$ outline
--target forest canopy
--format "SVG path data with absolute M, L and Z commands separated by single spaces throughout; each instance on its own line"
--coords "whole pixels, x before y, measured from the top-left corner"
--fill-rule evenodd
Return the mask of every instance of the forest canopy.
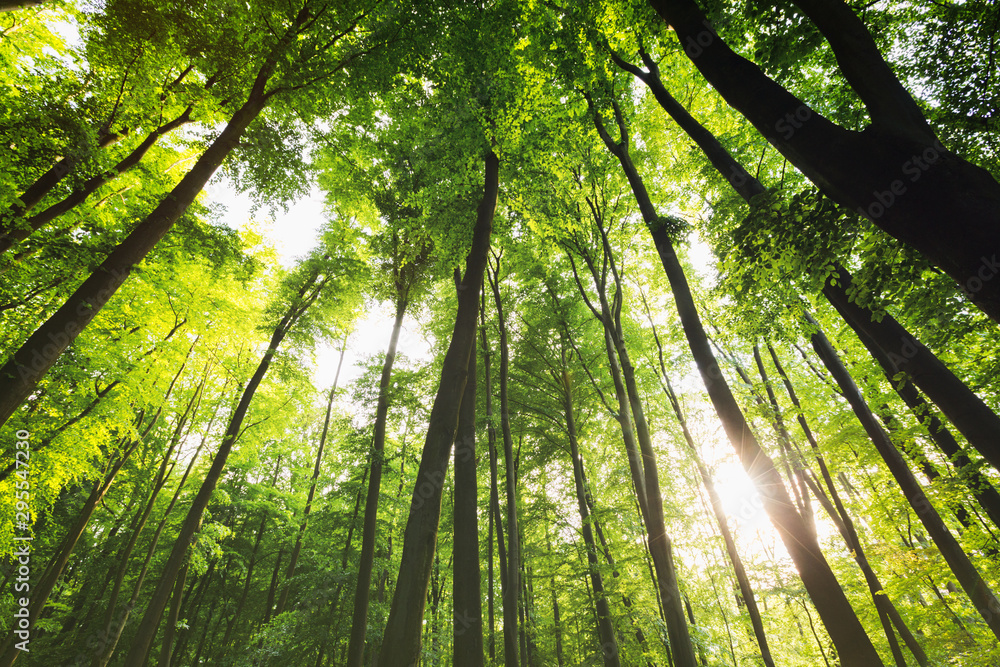
M 0 666 L 189 666 L 744 667 L 977 667 L 1000 664 L 1000 72 L 1000 10 L 989 0 L 786 0 L 760 3 L 725 0 L 0 0 L 0 626 Z M 288 239 L 312 242 L 307 253 L 281 253 Z

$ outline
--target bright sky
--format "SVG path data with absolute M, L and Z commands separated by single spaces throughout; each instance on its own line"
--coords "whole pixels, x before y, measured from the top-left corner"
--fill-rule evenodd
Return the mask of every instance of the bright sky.
M 206 189 L 207 203 L 220 203 L 227 209 L 220 221 L 234 229 L 240 229 L 253 220 L 258 224 L 257 229 L 271 240 L 284 267 L 290 268 L 314 246 L 320 226 L 326 219 L 322 193 L 315 188 L 308 196 L 295 202 L 287 212 L 279 211 L 272 217 L 266 208 L 253 212 L 251 200 L 237 191 L 223 174 L 218 173 Z M 372 309 L 363 316 L 350 338 L 338 384 L 342 388 L 363 373 L 362 363 L 367 357 L 383 353 L 387 347 L 393 318 L 391 310 L 383 305 Z M 331 386 L 335 376 L 339 359 L 339 344 L 323 343 L 318 348 L 313 378 L 317 387 L 324 388 Z M 398 348 L 412 358 L 426 358 L 429 354 L 428 345 L 414 324 L 404 324 Z

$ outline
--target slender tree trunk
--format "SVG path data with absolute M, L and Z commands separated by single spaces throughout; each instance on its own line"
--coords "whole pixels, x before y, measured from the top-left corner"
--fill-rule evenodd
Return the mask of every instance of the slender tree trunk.
M 600 642 L 604 667 L 617 667 L 621 664 L 619 646 L 615 635 L 614 624 L 598 561 L 598 552 L 594 537 L 584 478 L 583 463 L 579 448 L 574 412 L 571 380 L 566 366 L 565 351 L 563 351 L 561 384 L 563 408 L 571 454 L 578 511 L 580 515 L 582 532 L 586 548 L 589 574 L 594 594 L 597 614 L 597 631 Z
M 374 562 L 378 507 L 381 485 L 382 470 L 392 368 L 395 360 L 397 343 L 407 305 L 406 286 L 399 283 L 397 275 L 397 294 L 395 318 L 381 374 L 374 429 L 373 445 L 370 460 L 370 471 L 362 533 L 362 545 L 359 563 L 347 663 L 348 667 L 361 667 L 364 655 L 372 571 Z
M 416 663 L 420 658 L 421 627 L 441 511 L 442 491 L 457 426 L 460 407 L 468 372 L 468 359 L 476 332 L 477 309 L 489 248 L 489 240 L 499 187 L 499 160 L 491 151 L 485 158 L 486 173 L 484 195 L 479 206 L 472 244 L 461 285 L 456 321 L 450 345 L 443 364 L 438 391 L 433 404 L 404 538 L 399 575 L 385 633 L 392 640 L 386 644 L 381 657 L 382 664 L 404 667 Z
M 481 302 L 481 332 L 484 362 L 484 397 L 490 465 L 489 546 L 488 564 L 489 570 L 489 588 L 488 593 L 489 615 L 489 657 L 492 662 L 495 658 L 494 582 L 494 563 L 493 536 L 496 535 L 501 577 L 501 597 L 506 587 L 506 554 L 499 506 L 498 473 L 498 460 L 496 444 L 496 431 L 493 419 L 492 397 L 491 354 L 486 333 L 485 314 L 485 294 Z
M 186 563 L 177 578 L 164 630 L 159 660 L 157 667 L 170 667 L 176 630 L 188 569 L 188 564 Z
M 653 7 L 675 32 L 689 57 L 713 87 L 785 156 L 833 200 L 863 214 L 887 233 L 917 249 L 962 286 L 966 296 L 996 321 L 1000 321 L 1000 267 L 994 254 L 1000 252 L 1000 184 L 986 171 L 958 157 L 940 144 L 918 107 L 886 65 L 863 24 L 843 1 L 818 2 L 814 0 L 797 1 L 832 45 L 841 70 L 865 104 L 873 122 L 862 132 L 850 131 L 831 122 L 767 76 L 755 64 L 736 54 L 716 33 L 695 0 L 649 0 Z M 962 220 L 957 229 L 952 222 Z
M 509 371 L 509 351 L 507 339 L 507 330 L 499 287 L 499 260 L 496 270 L 490 280 L 495 302 L 498 322 L 500 342 L 500 418 L 504 449 L 508 550 L 506 564 L 506 576 L 507 584 L 503 592 L 505 663 L 506 667 L 517 667 L 519 643 L 518 617 L 520 594 L 520 549 L 517 510 L 517 495 L 516 476 L 507 391 Z
M 607 147 L 620 161 L 631 185 L 644 220 L 652 236 L 672 290 L 684 332 L 714 407 L 730 440 L 746 471 L 761 493 L 765 509 L 785 545 L 843 660 L 858 667 L 881 666 L 882 662 L 842 589 L 803 517 L 796 511 L 774 463 L 756 440 L 718 365 L 699 317 L 690 288 L 669 237 L 628 154 L 627 147 L 628 137 L 622 116 L 616 107 L 616 119 L 621 140 L 617 144 L 606 132 L 599 116 L 594 115 L 598 130 Z
M 329 428 L 333 404 L 340 373 L 346 350 L 347 337 L 345 336 L 340 355 L 337 368 L 328 399 L 323 427 L 318 447 L 306 503 L 288 566 L 285 577 L 285 584 L 282 589 L 274 615 L 280 615 L 285 608 L 289 595 L 291 578 L 294 576 L 315 494 Z
M 830 343 L 818 329 L 811 337 L 813 346 L 840 388 L 913 509 L 932 538 L 961 585 L 996 637 L 1000 640 L 1000 603 L 927 498 L 913 474 L 885 432 L 878 424 L 852 379 Z M 809 316 L 811 326 L 819 327 Z
M 83 534 L 94 512 L 112 484 L 115 478 L 129 457 L 141 442 L 137 440 L 126 444 L 115 456 L 104 475 L 94 486 L 76 519 L 63 539 L 54 557 L 45 569 L 37 585 L 31 591 L 28 620 L 29 628 L 33 628 L 45 607 L 49 597 L 66 567 L 72 553 Z M 22 652 L 16 648 L 14 636 L 10 635 L 3 644 L 4 651 L 0 656 L 0 666 L 9 667 Z
M 229 455 L 240 433 L 255 392 L 266 374 L 279 346 L 287 333 L 319 295 L 327 279 L 314 274 L 307 280 L 298 293 L 297 302 L 292 304 L 274 330 L 267 348 L 254 374 L 248 382 L 234 411 L 213 462 L 196 496 L 192 501 L 186 517 L 179 530 L 175 542 L 157 586 L 151 596 L 134 641 L 125 659 L 127 664 L 137 663 L 144 658 L 154 638 L 175 580 L 186 561 L 188 548 L 193 542 L 200 528 L 203 515 L 223 471 Z
M 921 666 L 926 667 L 929 663 L 928 657 L 900 615 L 871 567 L 854 524 L 841 499 L 815 437 L 806 419 L 797 395 L 772 346 L 768 344 L 768 349 L 776 369 L 797 412 L 797 419 L 816 457 L 824 482 L 829 493 L 830 500 L 817 483 L 813 488 L 814 493 L 842 534 L 846 544 L 861 569 L 872 595 L 874 603 L 882 619 L 889 619 Z M 886 628 L 887 638 L 890 634 L 892 629 Z M 894 656 L 899 663 L 900 657 L 894 652 Z M 895 639 L 890 638 L 890 647 Z
M 478 531 L 478 494 L 476 468 L 476 400 L 477 366 L 475 337 L 473 337 L 473 347 L 469 357 L 468 376 L 459 414 L 455 448 L 455 463 L 453 563 L 454 664 L 470 667 L 484 666 L 480 565 Z

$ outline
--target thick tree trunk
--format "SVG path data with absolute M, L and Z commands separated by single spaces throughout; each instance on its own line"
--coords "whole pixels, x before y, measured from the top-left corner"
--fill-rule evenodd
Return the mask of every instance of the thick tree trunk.
M 177 578 L 167 617 L 162 640 L 159 660 L 156 667 L 170 667 L 173 653 L 174 641 L 185 584 L 187 578 L 188 564 L 185 564 Z
M 475 337 L 469 358 L 468 377 L 459 415 L 455 447 L 454 496 L 453 583 L 454 641 L 453 648 L 454 664 L 472 667 L 484 666 L 480 563 L 478 533 L 478 494 L 476 468 L 476 397 L 477 367 Z
M 397 296 L 395 318 L 381 373 L 374 428 L 373 444 L 370 459 L 370 470 L 362 533 L 362 544 L 359 562 L 347 662 L 348 667 L 361 667 L 363 662 L 372 573 L 374 562 L 378 507 L 381 487 L 382 467 L 389 403 L 389 393 L 392 369 L 395 359 L 398 340 L 407 304 L 404 286 L 397 284 Z
M 908 373 L 910 380 L 928 395 L 980 453 L 996 468 L 1000 470 L 1000 418 L 935 356 L 889 314 L 877 319 L 872 311 L 852 301 L 847 294 L 853 279 L 845 267 L 837 266 L 838 280 L 826 282 L 823 294 L 858 335 L 877 361 L 885 367 L 884 359 L 888 359 L 892 376 L 901 371 Z M 763 185 L 746 171 L 704 126 L 691 116 L 666 90 L 662 83 L 656 63 L 645 51 L 639 52 L 648 70 L 646 72 L 624 60 L 612 50 L 611 58 L 620 68 L 633 74 L 647 85 L 661 106 L 699 146 L 716 169 L 749 205 L 753 197 L 766 191 Z
M 518 617 L 520 594 L 520 547 L 517 508 L 517 494 L 516 475 L 508 399 L 509 353 L 506 322 L 499 287 L 499 260 L 496 271 L 490 279 L 498 320 L 500 353 L 500 412 L 501 430 L 504 448 L 506 507 L 508 546 L 506 565 L 506 585 L 503 591 L 504 638 L 505 650 L 504 658 L 506 667 L 518 667 L 519 644 Z
M 968 298 L 996 321 L 1000 322 L 1000 262 L 1000 185 L 988 172 L 956 156 L 939 143 L 911 98 L 887 68 L 864 27 L 844 2 L 798 2 L 830 41 L 842 70 L 867 107 L 873 123 L 862 132 L 850 131 L 831 122 L 769 78 L 755 64 L 736 54 L 716 33 L 695 0 L 650 0 L 650 4 L 672 28 L 694 64 L 718 92 L 831 199 L 864 215 L 890 235 L 914 247 L 956 281 Z
M 1000 603 L 927 498 L 913 474 L 885 432 L 879 425 L 847 370 L 843 365 L 829 341 L 819 330 L 811 336 L 813 347 L 835 380 L 911 506 L 926 529 L 959 582 L 994 634 L 1000 640 Z M 810 317 L 810 324 L 816 327 L 815 321 Z
M 399 577 L 395 590 L 385 634 L 391 641 L 385 644 L 381 658 L 382 664 L 404 666 L 416 663 L 420 659 L 421 628 L 434 554 L 441 509 L 443 486 L 457 426 L 460 407 L 468 372 L 468 359 L 475 335 L 479 294 L 486 265 L 492 221 L 496 207 L 499 184 L 499 159 L 491 151 L 485 158 L 486 174 L 484 196 L 479 206 L 472 244 L 461 285 L 456 321 L 450 345 L 443 364 L 438 391 L 433 404 L 404 538 Z

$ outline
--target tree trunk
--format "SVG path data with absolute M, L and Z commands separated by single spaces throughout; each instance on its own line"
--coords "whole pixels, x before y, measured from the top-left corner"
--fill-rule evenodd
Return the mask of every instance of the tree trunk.
M 115 456 L 115 460 L 109 463 L 109 470 L 94 486 L 75 521 L 63 539 L 54 557 L 44 571 L 36 587 L 32 588 L 31 592 L 28 621 L 29 628 L 33 628 L 45 606 L 51 593 L 63 572 L 76 545 L 82 536 L 94 512 L 113 482 L 118 473 L 129 457 L 141 443 L 137 440 L 129 443 Z M 3 644 L 4 650 L 0 657 L 0 667 L 10 667 L 22 652 L 15 647 L 15 639 L 12 633 Z
M 60 201 L 48 207 L 43 211 L 28 218 L 25 224 L 12 224 L 0 225 L 0 254 L 6 252 L 17 242 L 29 237 L 31 234 L 85 201 L 92 193 L 124 172 L 136 166 L 157 141 L 162 136 L 190 122 L 192 107 L 189 106 L 181 115 L 150 132 L 144 140 L 124 158 L 108 171 L 88 179 L 85 183 Z
M 621 664 L 619 648 L 615 634 L 613 621 L 599 566 L 596 546 L 587 498 L 587 491 L 584 480 L 583 463 L 579 448 L 574 412 L 571 380 L 567 369 L 564 350 L 562 362 L 562 400 L 574 476 L 574 482 L 583 536 L 587 553 L 588 568 L 595 598 L 597 614 L 597 631 L 600 642 L 604 667 L 617 667 Z
M 395 590 L 385 634 L 391 641 L 386 643 L 381 658 L 383 664 L 404 666 L 415 664 L 420 658 L 421 627 L 435 548 L 441 509 L 442 491 L 457 426 L 460 407 L 468 372 L 468 359 L 476 332 L 477 307 L 489 246 L 489 240 L 499 187 L 499 159 L 491 151 L 485 158 L 486 173 L 484 195 L 479 206 L 472 244 L 460 290 L 457 315 L 451 342 L 444 359 L 438 391 L 432 407 L 428 429 L 404 537 L 399 576 Z
M 342 347 L 335 375 L 328 399 L 323 427 L 318 447 L 306 503 L 303 511 L 303 515 L 296 538 L 296 542 L 293 548 L 285 577 L 285 584 L 282 589 L 275 611 L 275 615 L 280 615 L 286 606 L 290 589 L 290 582 L 295 573 L 297 563 L 301 550 L 303 538 L 307 527 L 318 480 L 331 417 L 333 402 L 346 350 L 347 337 L 345 337 Z
M 302 24 L 311 17 L 304 7 L 287 31 L 276 44 L 258 71 L 247 100 L 234 114 L 227 125 L 178 184 L 77 289 L 60 308 L 37 329 L 0 370 L 0 427 L 7 421 L 58 358 L 92 320 L 128 277 L 136 265 L 140 263 L 186 211 L 230 152 L 237 147 L 244 132 L 263 110 L 271 99 L 266 87 L 288 44 L 292 42 Z
M 460 409 L 455 448 L 454 496 L 453 581 L 454 642 L 453 646 L 454 664 L 471 667 L 484 667 L 480 563 L 477 514 L 479 509 L 476 468 L 476 396 L 477 368 L 475 336 L 469 357 L 468 377 Z
M 822 293 L 856 333 L 875 358 L 892 377 L 902 371 L 909 374 L 909 379 L 928 395 L 980 453 L 996 468 L 1000 470 L 1000 418 L 935 356 L 889 314 L 877 318 L 871 310 L 850 300 L 848 293 L 853 277 L 843 266 L 836 267 L 838 281 L 828 280 Z M 620 68 L 633 74 L 647 85 L 661 106 L 698 145 L 716 169 L 749 205 L 754 196 L 767 192 L 759 180 L 749 174 L 718 141 L 715 136 L 690 115 L 666 90 L 661 81 L 657 64 L 643 49 L 639 51 L 648 71 L 635 67 L 610 49 L 611 58 Z M 900 390 L 900 382 L 892 381 L 893 386 Z
M 652 236 L 672 290 L 680 320 L 693 355 L 712 402 L 728 437 L 748 474 L 760 490 L 765 508 L 798 570 L 803 582 L 843 660 L 858 667 L 881 666 L 882 662 L 848 600 L 803 517 L 796 511 L 774 463 L 756 440 L 718 365 L 701 322 L 685 275 L 664 227 L 628 154 L 627 148 L 628 134 L 616 104 L 616 119 L 621 140 L 617 144 L 607 133 L 599 116 L 595 114 L 595 123 L 607 147 L 620 161 L 631 185 L 643 218 Z
M 134 664 L 143 660 L 155 635 L 175 580 L 186 561 L 188 548 L 192 544 L 201 525 L 203 514 L 220 479 L 229 455 L 240 433 L 255 392 L 266 374 L 279 346 L 287 333 L 318 296 L 326 282 L 326 278 L 320 278 L 317 270 L 300 289 L 297 301 L 290 306 L 274 330 L 266 350 L 254 374 L 248 382 L 234 411 L 213 462 L 181 526 L 157 586 L 150 598 L 134 642 L 125 659 L 126 664 Z
M 924 493 L 913 474 L 885 432 L 879 425 L 860 392 L 830 343 L 811 317 L 807 315 L 811 325 L 818 329 L 811 338 L 814 349 L 832 375 L 905 496 L 965 591 L 994 634 L 1000 640 L 1000 603 L 947 527 Z
M 692 62 L 727 102 L 751 122 L 771 144 L 833 200 L 865 216 L 890 235 L 915 248 L 954 279 L 971 301 L 996 321 L 1000 321 L 1000 266 L 995 255 L 1000 252 L 1000 184 L 986 171 L 960 158 L 941 145 L 916 105 L 883 61 L 864 25 L 842 1 L 800 0 L 799 4 L 833 46 L 839 66 L 869 111 L 873 123 L 862 132 L 850 131 L 828 120 L 769 78 L 755 64 L 736 54 L 716 33 L 695 0 L 650 0 L 650 4 L 673 29 Z
M 900 615 L 894 604 L 884 591 L 866 556 L 855 526 L 841 499 L 815 437 L 806 419 L 794 388 L 782 366 L 773 347 L 769 343 L 768 350 L 776 369 L 797 412 L 797 419 L 816 457 L 825 484 L 832 500 L 832 505 L 817 484 L 813 491 L 842 534 L 848 547 L 862 571 L 873 597 L 874 603 L 882 617 L 887 617 L 896 628 L 905 643 L 922 667 L 926 667 L 929 663 L 928 657 Z
M 374 562 L 377 519 L 381 482 L 386 428 L 389 404 L 389 389 L 398 340 L 407 305 L 406 288 L 397 281 L 397 294 L 395 318 L 381 373 L 374 428 L 373 448 L 370 457 L 370 470 L 362 532 L 362 544 L 359 562 L 347 662 L 348 667 L 359 667 L 363 664 L 372 572 Z
M 970 443 L 995 469 L 1000 470 L 1000 417 L 989 408 L 983 400 L 958 378 L 929 350 L 887 313 L 875 322 L 871 312 L 850 301 L 848 294 L 852 284 L 851 276 L 841 267 L 837 267 L 838 285 L 828 281 L 822 292 L 844 319 L 857 333 L 876 361 L 889 363 L 889 375 L 906 374 L 905 382 L 911 382 L 929 397 Z M 899 380 L 891 382 L 895 388 Z
M 504 636 L 505 651 L 504 656 L 506 667 L 517 667 L 519 650 L 518 616 L 520 595 L 520 548 L 517 509 L 517 493 L 515 464 L 508 403 L 509 352 L 506 324 L 499 287 L 499 260 L 496 270 L 490 279 L 497 313 L 500 343 L 500 417 L 504 451 L 508 548 L 506 564 L 506 585 L 503 592 Z

